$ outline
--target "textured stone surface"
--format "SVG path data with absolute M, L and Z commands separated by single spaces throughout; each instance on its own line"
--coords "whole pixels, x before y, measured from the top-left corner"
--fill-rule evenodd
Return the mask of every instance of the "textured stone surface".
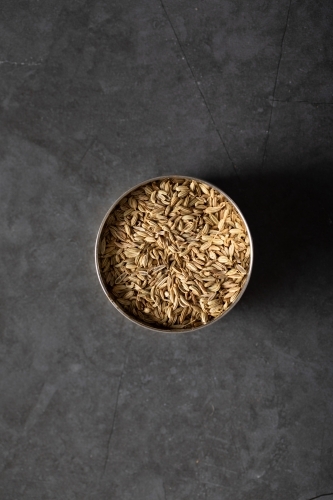
M 57 1 L 3 1 L 0 37 L 1 132 L 0 137 L 1 276 L 0 479 L 0 500 L 268 500 L 305 500 L 333 493 L 333 287 L 332 34 L 332 5 L 328 2 L 204 1 L 123 2 L 61 0 Z M 94 268 L 94 240 L 105 211 L 124 190 L 149 177 L 173 173 L 192 175 L 214 182 L 234 198 L 249 222 L 255 245 L 255 264 L 249 288 L 237 307 L 221 321 L 196 333 L 173 335 L 149 332 L 128 322 L 111 307 L 100 288 Z
M 280 68 L 279 69 L 277 99 L 292 101 L 303 101 L 333 103 L 333 65 L 326 62 L 333 59 L 333 35 L 332 31 L 333 5 L 329 2 L 315 3 L 308 0 L 302 1 L 296 0 L 291 3 L 289 20 L 284 42 Z

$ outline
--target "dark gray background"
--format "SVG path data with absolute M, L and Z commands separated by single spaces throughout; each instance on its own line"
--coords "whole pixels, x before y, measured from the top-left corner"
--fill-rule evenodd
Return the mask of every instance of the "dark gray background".
M 1 295 L 0 500 L 304 500 L 333 492 L 333 323 L 333 171 L 332 127 L 333 79 L 333 4 L 328 0 L 250 0 L 57 0 L 2 0 L 0 25 Z M 148 178 L 169 173 L 192 175 L 218 184 L 239 204 L 252 230 L 255 247 L 255 262 L 252 280 L 242 300 L 226 318 L 196 333 L 171 334 L 154 333 L 132 325 L 115 311 L 102 292 L 94 268 L 94 242 L 100 222 L 110 205 L 123 191 Z

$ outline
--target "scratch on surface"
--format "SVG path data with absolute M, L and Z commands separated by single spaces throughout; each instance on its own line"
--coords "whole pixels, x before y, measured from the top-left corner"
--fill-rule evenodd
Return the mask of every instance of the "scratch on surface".
M 28 417 L 24 427 L 24 432 L 25 432 L 35 425 L 39 417 L 44 413 L 52 398 L 57 389 L 58 386 L 47 383 L 45 383 L 38 398 L 37 403 L 31 411 Z
M 120 391 L 125 370 L 127 365 L 129 353 L 130 346 L 132 339 L 130 339 L 126 347 L 126 353 L 125 360 L 123 364 L 121 375 L 120 374 L 117 390 L 116 396 L 115 407 L 112 419 L 110 432 L 109 434 L 107 446 L 107 452 L 105 460 L 102 474 L 100 478 L 100 482 L 103 477 L 104 477 L 106 470 L 106 469 L 110 454 L 110 447 L 115 424 L 118 406 L 119 395 Z
M 333 102 L 315 102 L 304 100 L 296 100 L 288 99 L 284 100 L 278 99 L 273 99 L 273 102 L 288 103 L 305 103 L 313 105 L 332 105 L 333 103 Z
M 231 489 L 230 487 L 223 484 L 220 484 L 212 482 L 205 481 L 204 484 L 207 485 L 211 485 L 216 487 L 223 488 Z
M 203 467 L 209 467 L 221 470 L 222 471 L 228 473 L 236 474 L 237 476 L 238 472 L 234 470 L 232 470 L 222 466 L 218 466 L 214 464 L 204 464 Z
M 293 360 L 296 363 L 302 366 L 305 366 L 313 370 L 318 370 L 318 366 L 313 362 L 305 361 L 298 357 L 296 357 L 277 348 L 267 341 L 265 341 L 265 344 L 274 352 L 289 360 Z
M 226 440 L 215 436 L 213 436 L 209 434 L 207 434 L 206 437 L 212 439 L 216 441 L 222 442 L 224 444 L 228 444 L 230 443 Z
M 272 100 L 275 101 L 275 96 L 278 78 L 279 70 L 282 58 L 283 50 L 283 46 L 286 33 L 289 19 L 290 12 L 292 0 L 289 0 L 289 3 L 285 26 L 281 42 L 279 59 L 278 61 L 276 74 L 273 91 Z M 271 106 L 269 120 L 267 133 L 264 148 L 262 163 L 262 167 L 263 169 L 266 157 L 266 155 L 268 142 L 272 118 L 273 110 L 273 106 Z
M 327 417 L 328 419 L 327 414 L 324 419 L 323 427 L 323 431 L 322 435 L 320 451 L 320 464 L 322 464 L 323 449 L 324 443 L 324 439 L 326 431 L 326 427 Z M 319 473 L 317 478 L 316 493 L 319 489 Z
M 82 165 L 81 164 L 89 151 L 93 146 L 95 142 L 96 138 L 93 138 L 92 142 L 89 145 L 85 151 L 83 155 L 80 160 L 79 159 L 78 165 Z
M 10 61 L 4 60 L 6 61 L 0 61 L 0 65 L 6 64 L 10 65 L 19 66 L 38 66 L 42 64 L 42 62 L 22 62 Z
M 235 432 L 234 425 L 232 422 L 231 424 L 231 438 L 234 445 L 234 447 L 237 452 L 239 459 L 239 461 L 243 471 L 244 474 L 245 472 L 245 468 L 242 455 L 241 452 L 237 439 L 237 438 L 234 437 L 238 435 Z
M 192 77 L 201 96 L 203 102 L 206 108 L 212 122 L 215 128 L 217 134 L 222 144 L 231 163 L 235 173 L 239 181 L 238 171 L 235 164 L 232 159 L 221 134 L 218 128 L 211 111 L 209 107 L 206 99 L 200 87 L 192 69 L 182 45 L 175 29 L 173 25 L 163 2 L 163 0 L 160 0 L 161 5 L 164 12 L 171 27 L 178 44 L 189 69 L 191 73 Z
M 162 484 L 164 495 L 164 500 L 166 500 L 166 491 L 164 482 L 162 482 Z
M 80 49 L 83 54 L 86 44 L 89 33 L 89 27 L 90 23 L 91 13 L 97 2 L 97 0 L 95 0 L 90 7 L 89 12 L 89 16 L 85 34 Z M 69 91 L 72 89 L 74 81 L 80 68 L 82 61 L 79 57 L 78 61 L 72 77 L 72 82 Z

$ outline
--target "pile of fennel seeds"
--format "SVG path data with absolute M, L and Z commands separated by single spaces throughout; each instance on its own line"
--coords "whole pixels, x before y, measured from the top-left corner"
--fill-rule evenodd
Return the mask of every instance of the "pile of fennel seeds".
M 244 222 L 233 205 L 218 191 L 203 183 L 188 179 L 172 178 L 149 183 L 133 191 L 121 200 L 109 216 L 102 230 L 99 248 L 99 262 L 102 278 L 111 297 L 132 317 L 159 328 L 172 329 L 185 329 L 200 326 L 222 315 L 235 301 L 246 280 L 250 262 L 250 243 Z

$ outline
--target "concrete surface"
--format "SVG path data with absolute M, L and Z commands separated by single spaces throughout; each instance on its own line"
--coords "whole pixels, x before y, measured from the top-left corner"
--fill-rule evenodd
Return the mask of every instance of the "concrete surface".
M 333 265 L 333 184 L 332 103 L 333 9 L 332 2 L 240 0 L 121 0 L 4 0 L 1 5 L 0 58 L 1 133 L 0 146 L 1 261 L 0 498 L 6 500 L 306 500 L 333 492 Z M 146 178 L 171 173 L 193 175 L 216 183 L 238 202 L 253 232 L 256 260 L 251 284 L 238 306 L 223 320 L 194 334 L 163 334 L 146 331 L 129 323 L 114 310 L 103 294 L 94 269 L 94 242 L 100 221 L 113 201 L 125 190 Z

